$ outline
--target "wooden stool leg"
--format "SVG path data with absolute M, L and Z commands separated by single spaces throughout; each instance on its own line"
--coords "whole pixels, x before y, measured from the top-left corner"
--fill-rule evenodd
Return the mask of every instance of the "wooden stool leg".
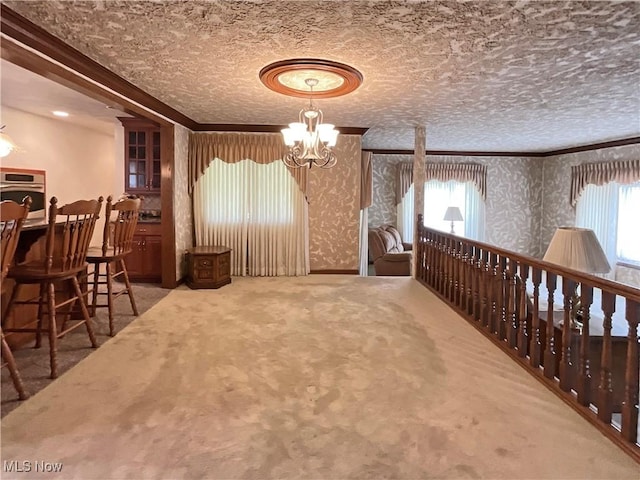
M 100 267 L 100 263 L 94 263 L 93 281 L 92 304 L 92 308 L 91 315 L 96 317 L 97 313 L 97 303 L 98 293 L 99 279 L 100 273 L 99 271 Z
M 125 262 L 123 257 L 120 261 L 121 269 L 123 273 L 125 285 L 130 301 L 134 316 L 138 316 L 139 315 L 133 294 L 126 267 Z
M 17 369 L 17 366 L 11 350 L 6 341 L 4 335 L 0 329 L 1 343 L 1 348 L 2 356 L 8 367 L 12 381 L 19 396 L 20 400 L 24 400 L 29 397 L 28 393 L 26 392 L 20 375 Z
M 47 289 L 48 315 L 49 323 L 48 327 L 50 350 L 50 365 L 51 371 L 50 378 L 53 379 L 57 378 L 58 374 L 57 369 L 57 328 L 56 319 L 55 296 L 55 287 L 53 282 L 48 282 Z
M 107 261 L 106 266 L 106 272 L 107 294 L 108 315 L 109 325 L 109 335 L 114 337 L 113 312 L 113 297 L 112 278 L 112 274 L 111 263 Z
M 43 312 L 44 304 L 44 300 L 46 296 L 46 291 L 45 284 L 40 284 L 39 291 L 38 310 L 37 314 L 36 337 L 34 348 L 41 348 L 42 332 Z
M 8 303 L 1 322 L 4 328 L 6 321 L 9 317 L 13 310 L 14 303 L 18 295 L 19 289 L 21 288 L 21 284 L 17 283 L 14 287 L 11 294 L 10 299 Z
M 93 330 L 91 324 L 91 318 L 88 311 L 86 304 L 84 300 L 83 292 L 81 290 L 77 277 L 72 277 L 71 280 L 73 284 L 75 292 L 77 296 L 77 300 L 80 305 L 82 312 L 86 329 L 91 342 L 91 346 L 94 348 L 98 347 Z

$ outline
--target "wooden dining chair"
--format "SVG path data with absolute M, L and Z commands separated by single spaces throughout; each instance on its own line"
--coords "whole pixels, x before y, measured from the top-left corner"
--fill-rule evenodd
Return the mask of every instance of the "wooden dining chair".
M 139 316 L 128 275 L 125 259 L 132 251 L 133 239 L 138 219 L 141 202 L 141 198 L 129 199 L 124 199 L 112 204 L 112 197 L 108 196 L 106 205 L 102 247 L 90 247 L 87 257 L 87 262 L 94 265 L 93 273 L 89 276 L 93 278 L 92 305 L 92 315 L 96 314 L 96 308 L 108 307 L 109 332 L 110 336 L 114 336 L 115 332 L 113 320 L 114 308 L 114 300 L 124 294 L 128 295 L 134 315 Z M 125 286 L 117 292 L 113 292 L 113 281 L 122 275 Z M 98 295 L 103 295 L 107 297 L 107 303 L 97 304 Z M 106 292 L 98 290 L 100 285 L 106 285 Z M 112 212 L 116 213 L 115 218 L 111 219 Z M 104 264 L 104 272 L 100 268 Z
M 0 262 L 1 272 L 0 284 L 3 284 L 8 272 L 9 267 L 13 262 L 21 231 L 24 221 L 28 214 L 32 201 L 31 197 L 26 196 L 21 205 L 12 201 L 4 201 L 0 202 L 0 248 L 1 258 Z M 29 396 L 25 389 L 12 352 L 6 340 L 1 327 L 0 326 L 1 351 L 3 360 L 2 367 L 7 366 L 13 383 L 20 399 L 23 400 Z
M 40 347 L 42 328 L 47 329 L 49 338 L 51 378 L 57 378 L 57 341 L 70 331 L 84 324 L 93 348 L 97 345 L 85 299 L 87 292 L 83 292 L 77 276 L 85 273 L 88 265 L 86 261 L 87 252 L 103 201 L 103 196 L 96 200 L 79 200 L 58 208 L 56 197 L 52 197 L 50 202 L 44 261 L 40 260 L 29 261 L 10 268 L 8 274 L 16 283 L 7 308 L 7 316 L 11 313 L 13 306 L 17 304 L 38 304 L 37 328 L 16 328 L 6 329 L 7 332 L 36 332 L 36 347 Z M 82 318 L 66 329 L 66 321 L 59 330 L 55 312 L 62 307 L 67 307 L 65 315 L 69 317 L 75 303 L 79 305 Z M 21 287 L 26 284 L 40 284 L 40 293 L 36 299 L 21 301 L 16 300 Z M 56 297 L 56 285 L 67 288 L 58 303 Z M 48 322 L 44 323 L 46 317 Z

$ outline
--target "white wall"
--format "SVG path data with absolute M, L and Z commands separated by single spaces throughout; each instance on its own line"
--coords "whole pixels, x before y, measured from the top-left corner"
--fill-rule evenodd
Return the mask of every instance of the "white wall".
M 53 196 L 57 196 L 59 206 L 80 199 L 89 199 L 112 194 L 117 197 L 123 192 L 123 151 L 116 157 L 115 134 L 110 135 L 73 124 L 68 121 L 39 116 L 2 106 L 1 115 L 5 131 L 20 148 L 2 159 L 2 166 L 22 168 L 41 169 L 46 171 L 46 188 L 47 202 Z M 99 223 L 96 227 L 92 243 L 97 245 L 101 243 L 103 225 Z M 116 179 L 116 161 L 120 173 Z

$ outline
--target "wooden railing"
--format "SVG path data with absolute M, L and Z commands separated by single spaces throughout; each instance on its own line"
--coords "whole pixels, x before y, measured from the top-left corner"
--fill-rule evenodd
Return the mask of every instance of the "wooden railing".
M 638 342 L 638 325 L 640 321 L 640 290 L 629 286 L 551 264 L 538 259 L 424 227 L 421 214 L 418 218 L 417 268 L 416 278 L 450 305 L 530 372 L 639 462 L 640 448 L 638 441 L 638 406 L 640 365 Z M 581 330 L 572 321 L 577 311 L 580 316 Z M 578 284 L 580 304 L 575 301 Z

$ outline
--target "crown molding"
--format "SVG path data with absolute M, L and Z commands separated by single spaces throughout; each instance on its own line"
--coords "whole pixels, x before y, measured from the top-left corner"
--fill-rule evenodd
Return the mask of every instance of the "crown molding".
M 567 154 L 635 144 L 640 144 L 640 137 L 631 137 L 617 140 L 597 143 L 574 147 L 543 152 L 503 152 L 461 151 L 450 151 L 426 150 L 426 155 L 431 156 L 441 155 L 444 156 L 456 156 L 477 157 L 481 156 L 494 157 L 509 157 L 542 158 Z M 370 152 L 376 155 L 414 155 L 415 150 L 381 149 L 375 149 L 363 148 L 362 152 Z
M 545 152 L 545 156 L 554 156 L 574 153 L 593 150 L 636 144 L 640 144 L 640 136 L 636 136 L 612 141 L 602 142 L 580 146 L 556 150 Z
M 239 132 L 262 133 L 281 133 L 281 130 L 287 126 L 285 125 L 262 125 L 240 124 L 219 124 L 197 123 L 193 131 L 200 132 Z M 364 135 L 369 128 L 347 127 L 336 127 L 341 135 Z

